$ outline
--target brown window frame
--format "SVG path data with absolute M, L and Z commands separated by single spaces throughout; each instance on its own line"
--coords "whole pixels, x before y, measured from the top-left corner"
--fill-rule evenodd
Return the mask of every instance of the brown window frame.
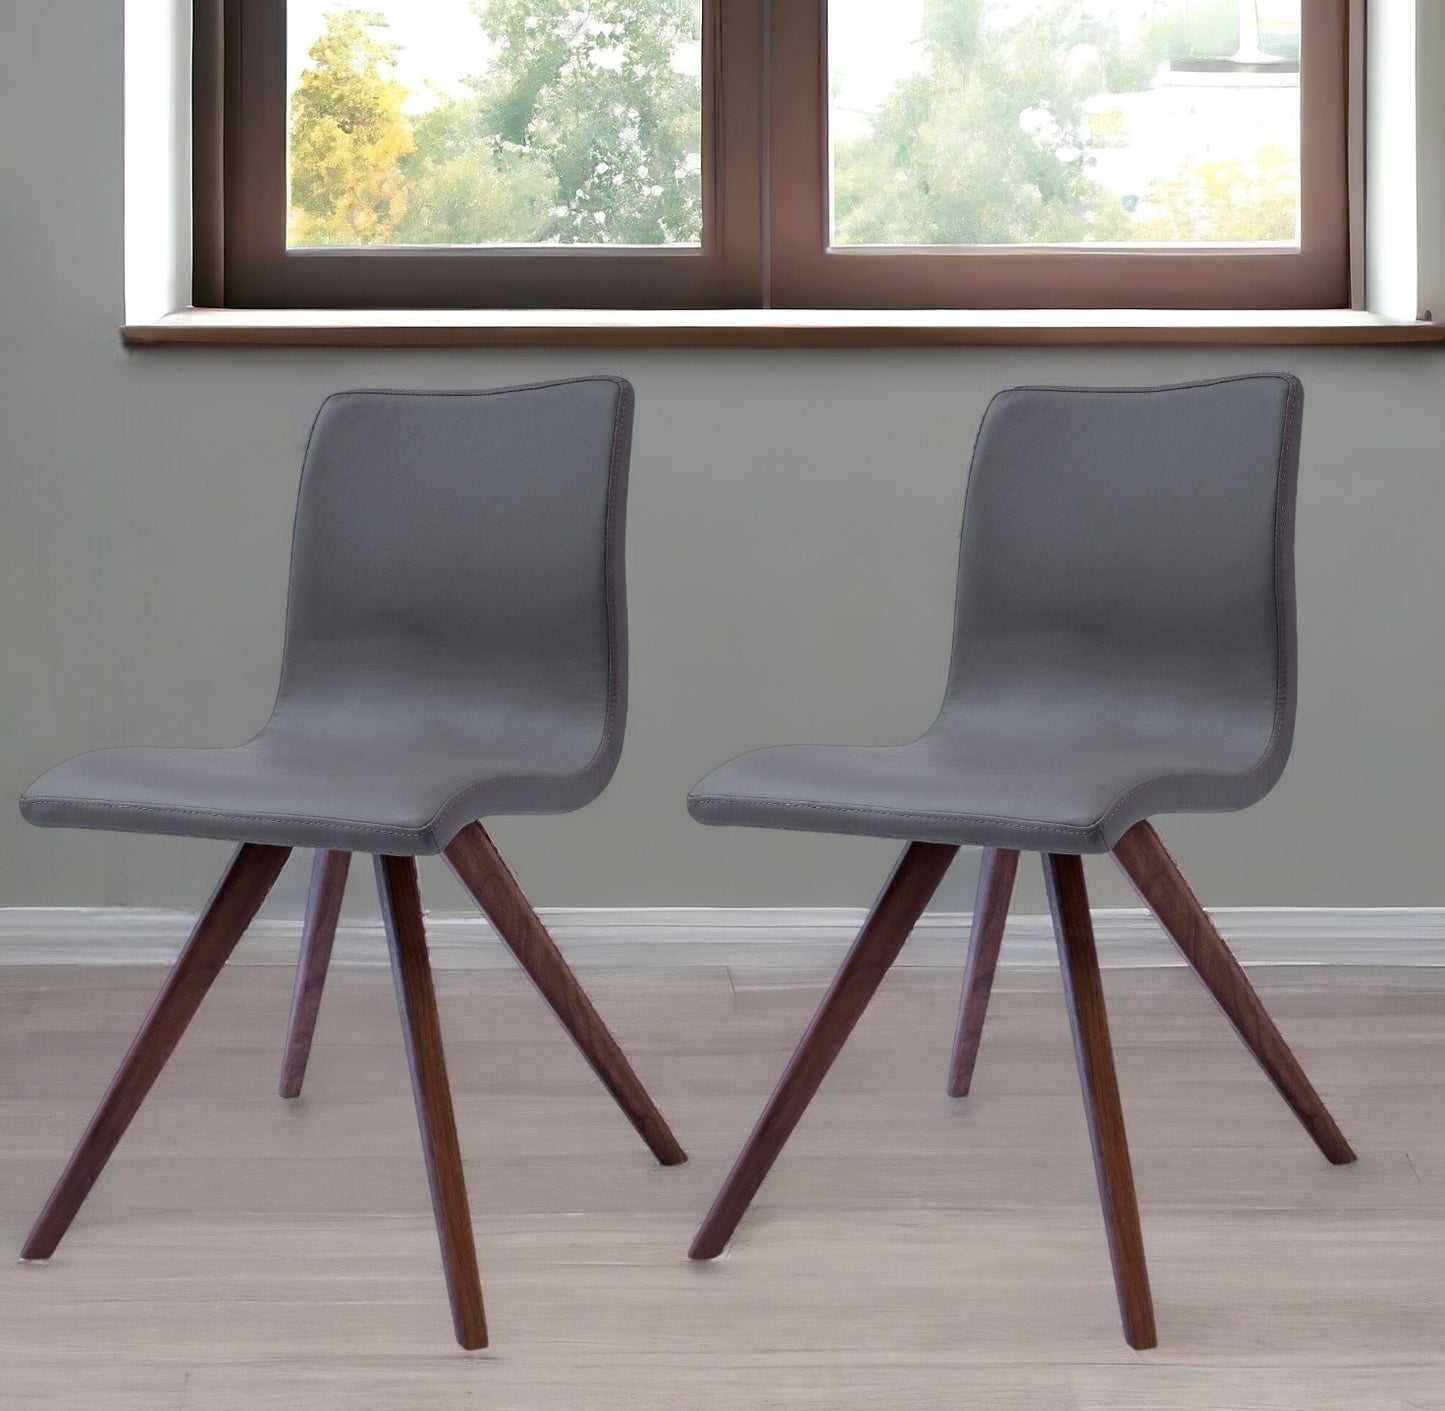
M 286 0 L 195 0 L 195 237 L 198 292 L 223 307 L 412 308 L 485 307 L 746 307 L 756 302 L 762 282 L 760 143 L 762 0 L 705 0 L 702 92 L 704 225 L 701 246 L 672 248 L 541 246 L 530 249 L 351 248 L 292 250 L 286 249 Z
M 655 249 L 546 246 L 528 250 L 394 248 L 288 251 L 285 247 L 285 0 L 194 0 L 194 303 L 235 308 L 611 308 L 1312 309 L 1350 306 L 1350 237 L 1348 169 L 1349 0 L 1304 0 L 1301 42 L 1301 241 L 1299 249 L 1211 251 L 1120 247 L 828 247 L 827 0 L 704 0 L 703 117 L 704 232 L 701 248 Z
M 1201 252 L 1159 249 L 1032 247 L 828 248 L 827 0 L 773 5 L 770 44 L 770 243 L 772 291 L 778 306 L 877 308 L 1323 308 L 1349 305 L 1348 136 L 1348 0 L 1303 0 L 1301 47 L 1301 245 L 1298 250 Z

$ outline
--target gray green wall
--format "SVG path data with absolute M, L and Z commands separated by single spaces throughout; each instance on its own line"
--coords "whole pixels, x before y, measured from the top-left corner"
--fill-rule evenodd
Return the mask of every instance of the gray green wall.
M 1129 384 L 1284 365 L 1304 377 L 1308 398 L 1299 525 L 1302 685 L 1295 758 L 1276 793 L 1247 815 L 1169 821 L 1165 829 L 1207 900 L 1220 905 L 1433 905 L 1445 903 L 1445 759 L 1441 429 L 1445 354 L 1429 349 L 785 351 L 371 353 L 322 350 L 122 350 L 120 5 L 63 0 L 8 13 L 0 67 L 0 341 L 0 905 L 85 904 L 196 905 L 204 896 L 226 849 L 200 842 L 41 832 L 21 824 L 12 801 L 30 779 L 67 753 L 114 742 L 228 743 L 242 739 L 265 717 L 278 663 L 290 518 L 303 437 L 320 398 L 344 386 L 482 386 L 597 370 L 622 372 L 638 387 L 629 563 L 632 604 L 633 705 L 623 765 L 602 801 L 567 819 L 498 821 L 494 830 L 535 899 L 550 905 L 863 905 L 894 851 L 887 843 L 701 829 L 682 811 L 685 789 L 714 762 L 750 746 L 795 739 L 901 741 L 929 722 L 944 680 L 954 554 L 968 447 L 978 416 L 994 390 L 1023 380 Z M 963 860 L 940 905 L 967 907 L 974 863 Z M 1101 905 L 1130 900 L 1105 865 L 1093 870 Z M 297 905 L 303 880 L 293 871 L 278 904 Z M 441 909 L 460 902 L 440 879 L 429 897 Z

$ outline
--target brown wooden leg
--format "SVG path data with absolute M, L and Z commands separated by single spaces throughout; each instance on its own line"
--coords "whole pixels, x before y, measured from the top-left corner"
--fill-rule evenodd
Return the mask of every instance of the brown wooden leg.
M 1225 943 L 1150 823 L 1142 822 L 1129 829 L 1112 850 L 1116 862 L 1194 970 L 1296 1116 L 1332 1164 L 1348 1164 L 1356 1157 L 1268 1014 L 1243 969 Z
M 342 851 L 316 850 L 279 1087 L 282 1098 L 297 1098 L 301 1093 L 341 907 L 351 854 Z
M 1153 1348 L 1157 1339 L 1141 1230 L 1081 858 L 1073 855 L 1046 854 L 1044 866 L 1102 1208 L 1126 1342 L 1136 1349 Z
M 688 1253 L 691 1259 L 711 1259 L 722 1252 L 782 1148 L 942 880 L 958 849 L 953 845 L 913 842 L 905 849 L 709 1211 Z
M 478 1268 L 463 1169 L 447 1073 L 425 933 L 415 859 L 410 857 L 376 856 L 374 862 L 430 1188 L 457 1340 L 467 1350 L 487 1346 L 487 1335 Z
M 673 1165 L 685 1162 L 687 1156 L 525 896 L 491 839 L 478 822 L 461 829 L 444 851 L 448 865 L 487 916 L 596 1073 L 661 1164 Z
M 52 1255 L 128 1126 L 162 1070 L 212 984 L 276 880 L 290 851 L 286 848 L 247 843 L 239 847 L 145 1019 L 22 1249 L 23 1259 L 44 1260 Z
M 947 1091 L 951 1097 L 963 1097 L 969 1093 L 1020 855 L 1016 850 L 988 849 L 983 854 L 971 927 L 970 943 Z

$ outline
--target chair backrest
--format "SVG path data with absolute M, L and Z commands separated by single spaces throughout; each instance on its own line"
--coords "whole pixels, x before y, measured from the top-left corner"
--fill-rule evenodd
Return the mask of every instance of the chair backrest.
M 1161 741 L 1202 733 L 1250 760 L 1266 788 L 1279 776 L 1291 743 L 1295 703 L 1293 520 L 1302 404 L 1301 383 L 1288 374 L 1263 374 L 1149 389 L 1021 388 L 999 393 L 987 410 L 976 441 L 963 522 L 953 658 L 942 724 L 957 711 L 1015 713 L 1026 730 L 1031 715 L 1055 736 L 1067 723 Z
M 606 781 L 620 751 L 626 704 L 626 619 L 622 541 L 634 395 L 622 378 L 596 377 L 485 391 L 349 391 L 330 396 L 318 413 L 305 456 L 295 524 L 285 652 L 275 715 L 349 711 L 363 721 L 428 721 L 461 741 L 482 736 L 501 714 L 555 733 Z

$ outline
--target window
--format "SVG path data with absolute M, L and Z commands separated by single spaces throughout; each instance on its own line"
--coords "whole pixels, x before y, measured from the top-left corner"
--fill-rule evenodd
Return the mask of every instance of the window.
M 831 0 L 357 0 L 196 0 L 196 302 L 246 307 L 1338 308 L 1350 303 L 1347 171 L 1348 0 Z
M 196 236 L 219 302 L 238 307 L 698 307 L 754 304 L 760 284 L 760 0 L 358 0 L 197 0 L 197 192 L 210 199 Z

